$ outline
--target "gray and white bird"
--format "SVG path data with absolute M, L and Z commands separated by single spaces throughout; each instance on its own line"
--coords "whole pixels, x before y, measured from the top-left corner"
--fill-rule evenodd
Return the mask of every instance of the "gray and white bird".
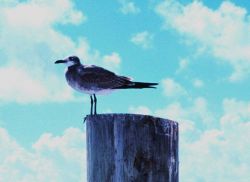
M 110 92 L 115 90 L 122 89 L 133 89 L 152 88 L 156 88 L 155 86 L 159 84 L 157 83 L 135 82 L 131 81 L 131 79 L 127 77 L 117 75 L 114 73 L 101 67 L 93 65 L 85 65 L 81 64 L 80 59 L 76 56 L 71 56 L 63 60 L 57 60 L 54 64 L 62 63 L 67 64 L 68 68 L 65 74 L 66 79 L 69 85 L 74 89 L 80 92 L 86 93 L 90 95 L 91 103 L 91 107 L 90 114 L 93 115 L 93 103 L 94 105 L 94 114 L 96 115 L 96 111 L 97 103 L 96 94 L 102 94 Z

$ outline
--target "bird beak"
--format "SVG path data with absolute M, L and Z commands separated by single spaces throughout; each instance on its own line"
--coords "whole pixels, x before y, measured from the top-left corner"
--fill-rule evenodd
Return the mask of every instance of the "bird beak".
M 54 63 L 57 64 L 62 63 L 66 63 L 68 61 L 66 60 L 58 60 Z

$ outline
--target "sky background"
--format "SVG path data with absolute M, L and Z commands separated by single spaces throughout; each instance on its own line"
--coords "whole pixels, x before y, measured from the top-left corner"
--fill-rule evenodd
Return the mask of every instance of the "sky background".
M 250 2 L 245 0 L 218 1 L 214 0 L 193 1 L 189 0 L 119 0 L 94 2 L 89 0 L 0 0 L 0 150 L 0 182 L 69 182 L 86 181 L 86 147 L 85 126 L 82 122 L 84 117 L 90 111 L 89 96 L 73 91 L 66 83 L 64 76 L 65 69 L 64 65 L 54 65 L 55 60 L 64 58 L 71 55 L 79 56 L 83 64 L 95 64 L 132 78 L 137 81 L 160 82 L 159 88 L 155 89 L 121 91 L 98 97 L 98 113 L 141 113 L 171 119 L 179 122 L 180 128 L 180 182 L 248 182 L 250 178 L 250 44 Z

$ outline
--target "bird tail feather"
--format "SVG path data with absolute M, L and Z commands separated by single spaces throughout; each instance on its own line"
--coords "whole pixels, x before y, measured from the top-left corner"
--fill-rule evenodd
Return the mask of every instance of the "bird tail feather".
M 123 85 L 119 87 L 114 88 L 117 89 L 135 89 L 150 88 L 156 88 L 156 85 L 158 85 L 158 83 L 154 83 L 142 82 L 130 82 L 130 83 Z

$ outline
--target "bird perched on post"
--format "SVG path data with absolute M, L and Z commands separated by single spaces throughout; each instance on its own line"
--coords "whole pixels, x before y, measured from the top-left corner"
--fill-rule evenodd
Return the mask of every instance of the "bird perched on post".
M 86 93 L 90 95 L 91 103 L 91 107 L 90 114 L 93 115 L 93 106 L 94 108 L 94 114 L 97 115 L 96 109 L 97 105 L 97 101 L 96 94 L 101 94 L 120 89 L 134 89 L 151 88 L 155 88 L 155 86 L 159 84 L 157 83 L 135 82 L 131 81 L 131 79 L 127 77 L 117 75 L 114 73 L 101 67 L 96 66 L 92 65 L 90 66 L 81 64 L 80 59 L 76 56 L 71 56 L 67 58 L 62 60 L 57 60 L 54 64 L 65 63 L 68 67 L 65 76 L 68 83 L 72 88 L 80 92 Z

